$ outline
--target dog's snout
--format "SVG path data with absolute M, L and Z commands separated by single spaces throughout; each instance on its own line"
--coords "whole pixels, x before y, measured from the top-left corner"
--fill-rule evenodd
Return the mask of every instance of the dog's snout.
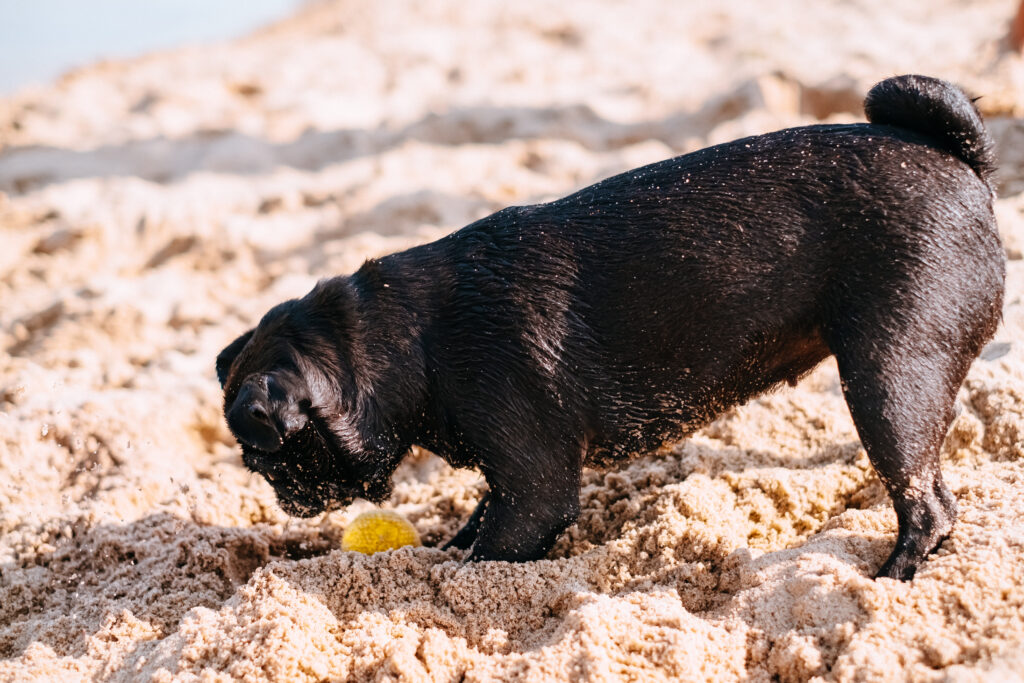
M 229 426 L 240 442 L 261 451 L 275 453 L 282 447 L 285 439 L 305 428 L 309 423 L 309 418 L 301 400 L 296 397 L 303 395 L 285 380 L 276 378 L 271 375 L 253 375 L 243 383 L 227 415 Z
M 229 426 L 235 435 L 242 443 L 262 451 L 275 452 L 283 445 L 283 439 L 273 419 L 268 398 L 261 382 L 246 382 L 240 390 L 227 416 Z

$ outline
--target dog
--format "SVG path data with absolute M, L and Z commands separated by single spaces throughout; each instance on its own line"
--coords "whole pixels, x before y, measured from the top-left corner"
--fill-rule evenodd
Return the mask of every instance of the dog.
M 368 261 L 354 274 L 320 281 L 306 296 L 274 306 L 255 327 L 226 347 L 215 360 L 228 426 L 241 445 L 245 465 L 268 479 L 286 513 L 305 517 L 346 505 L 358 496 L 379 503 L 389 495 L 391 474 L 413 444 L 429 449 L 456 467 L 478 467 L 489 488 L 466 524 L 446 546 L 469 550 L 469 560 L 529 561 L 542 557 L 578 515 L 582 467 L 610 467 L 692 433 L 727 409 L 802 376 L 832 354 L 837 360 L 844 395 L 867 456 L 892 499 L 898 520 L 897 545 L 876 576 L 907 580 L 954 526 L 957 507 L 940 471 L 939 451 L 952 417 L 957 388 L 1000 320 L 1006 265 L 993 214 L 993 144 L 972 101 L 952 83 L 906 74 L 874 85 L 864 101 L 868 123 L 799 127 L 725 143 L 617 175 L 550 203 L 506 208 L 432 243 Z

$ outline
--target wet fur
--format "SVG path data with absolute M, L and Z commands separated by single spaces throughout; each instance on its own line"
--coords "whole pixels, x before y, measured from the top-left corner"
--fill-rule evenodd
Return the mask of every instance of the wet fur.
M 906 580 L 952 528 L 957 507 L 940 474 L 938 456 L 961 381 L 999 321 L 1005 266 L 992 211 L 990 140 L 972 103 L 956 87 L 933 79 L 906 75 L 875 86 L 866 103 L 871 124 L 809 126 L 730 142 L 621 174 L 548 204 L 507 208 L 435 242 L 367 262 L 355 274 L 322 281 L 306 296 L 272 308 L 256 328 L 223 351 L 217 362 L 229 425 L 241 443 L 246 464 L 269 479 L 287 512 L 306 515 L 347 504 L 353 497 L 386 498 L 391 473 L 413 443 L 425 447 L 457 467 L 479 467 L 490 489 L 452 545 L 471 549 L 470 559 L 524 561 L 542 557 L 578 514 L 581 467 L 612 466 L 693 432 L 726 410 L 785 382 L 793 382 L 831 354 L 836 356 L 847 403 L 870 459 L 894 501 L 900 527 L 896 547 L 878 575 Z

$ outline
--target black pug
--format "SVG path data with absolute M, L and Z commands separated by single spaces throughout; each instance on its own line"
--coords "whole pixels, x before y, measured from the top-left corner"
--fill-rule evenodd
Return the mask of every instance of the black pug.
M 940 473 L 939 455 L 961 381 L 1000 320 L 1005 264 L 993 214 L 993 144 L 971 99 L 949 82 L 907 74 L 876 84 L 864 103 L 869 124 L 805 126 L 738 140 L 626 172 L 547 204 L 507 208 L 434 242 L 367 262 L 354 274 L 322 281 L 305 297 L 279 304 L 217 357 L 217 373 L 225 392 L 225 414 L 249 468 L 267 477 L 288 513 L 307 517 L 361 497 L 379 502 L 388 496 L 392 472 L 413 443 L 425 447 L 457 467 L 479 467 L 490 489 L 449 547 L 471 548 L 470 559 L 524 561 L 541 558 L 578 515 L 581 467 L 613 465 L 691 433 L 726 410 L 785 382 L 793 383 L 831 354 L 836 357 L 846 401 L 869 458 L 894 502 L 899 528 L 896 546 L 877 575 L 907 580 L 953 527 L 957 506 Z

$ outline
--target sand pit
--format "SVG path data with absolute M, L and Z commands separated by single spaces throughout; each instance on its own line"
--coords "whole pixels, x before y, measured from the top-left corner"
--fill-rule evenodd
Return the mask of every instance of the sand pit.
M 0 680 L 872 680 L 1021 680 L 1024 656 L 1024 120 L 1024 63 L 1004 42 L 1015 0 L 790 3 L 768 12 L 756 3 L 564 2 L 554 6 L 532 1 L 513 3 L 322 3 L 243 40 L 83 68 L 52 84 L 0 100 L 0 577 Z M 364 505 L 306 520 L 290 519 L 276 506 L 270 486 L 246 471 L 221 416 L 215 353 L 278 301 L 304 293 L 321 276 L 355 270 L 363 259 L 433 239 L 506 205 L 549 199 L 621 170 L 743 135 L 812 122 L 863 120 L 859 101 L 872 82 L 905 71 L 955 79 L 979 95 L 1003 158 L 997 209 L 1009 261 L 1004 324 L 969 374 L 943 454 L 943 471 L 961 506 L 957 529 L 911 583 L 870 580 L 894 543 L 895 515 L 857 440 L 830 361 L 800 383 L 729 413 L 688 441 L 615 472 L 586 472 L 581 516 L 543 562 L 463 565 L 460 552 L 437 550 L 469 514 L 484 487 L 476 472 L 452 470 L 428 453 L 415 451 L 399 471 L 389 505 L 413 521 L 425 545 L 369 556 L 340 551 L 341 534 Z

